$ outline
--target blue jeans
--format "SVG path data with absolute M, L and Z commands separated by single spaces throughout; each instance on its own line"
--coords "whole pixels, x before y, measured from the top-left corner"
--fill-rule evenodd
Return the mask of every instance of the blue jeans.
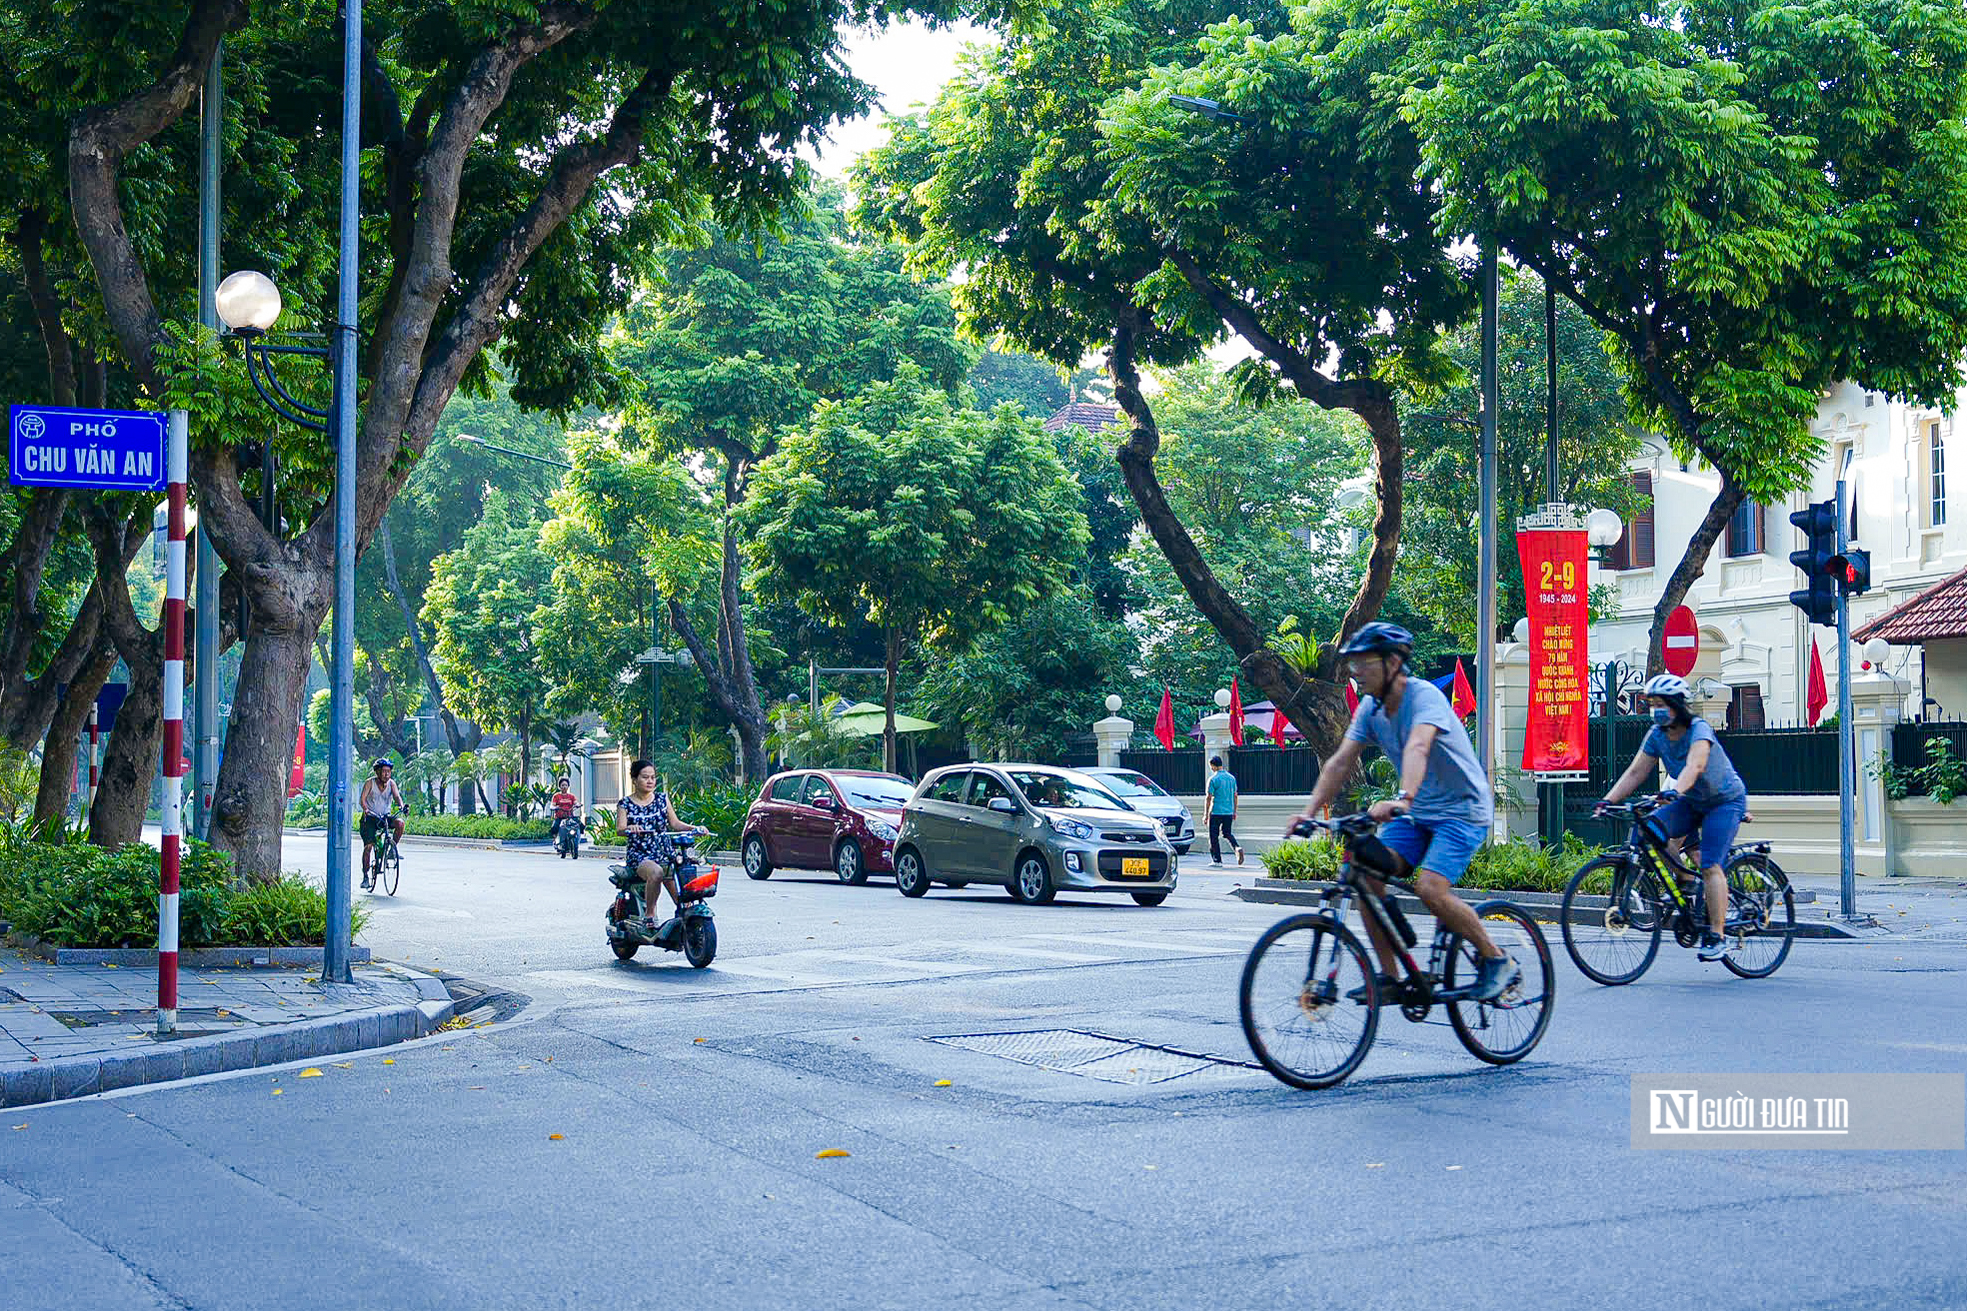
M 1704 869 L 1722 865 L 1734 843 L 1747 808 L 1746 797 L 1713 804 L 1702 809 L 1683 795 L 1647 820 L 1656 833 L 1665 839 L 1682 837 L 1699 828 L 1700 866 Z
M 1432 871 L 1453 885 L 1463 877 L 1473 855 L 1487 838 L 1490 827 L 1447 818 L 1423 825 L 1405 816 L 1399 816 L 1380 826 L 1378 837 L 1417 870 Z

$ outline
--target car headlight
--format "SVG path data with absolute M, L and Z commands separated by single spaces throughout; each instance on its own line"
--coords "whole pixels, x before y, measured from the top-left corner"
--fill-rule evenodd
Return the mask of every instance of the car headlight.
M 883 821 L 874 820 L 867 823 L 867 827 L 871 835 L 882 841 L 892 842 L 900 835 L 897 828 Z
M 1066 837 L 1084 841 L 1093 839 L 1096 831 L 1090 826 L 1082 822 L 1066 818 L 1052 818 L 1049 822 L 1055 831 Z

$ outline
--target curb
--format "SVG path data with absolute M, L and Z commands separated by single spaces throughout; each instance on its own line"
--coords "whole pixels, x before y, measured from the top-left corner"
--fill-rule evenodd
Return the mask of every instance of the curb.
M 1229 895 L 1245 902 L 1309 907 L 1323 904 L 1323 889 L 1333 886 L 1326 882 L 1262 878 L 1256 887 L 1231 889 Z M 1555 920 L 1562 907 L 1562 894 L 1456 888 L 1457 893 L 1470 902 L 1500 898 L 1533 912 L 1547 912 L 1541 917 Z M 1831 922 L 1798 920 L 1790 936 L 1800 939 L 1854 940 L 1879 936 L 1880 930 Z M 1582 899 L 1593 904 L 1574 906 L 1572 922 L 1589 922 L 1591 910 L 1602 910 L 1610 900 L 1602 896 Z M 1394 895 L 1403 913 L 1424 915 L 1428 913 L 1416 897 L 1397 891 Z
M 332 1017 L 291 1023 L 262 1031 L 177 1040 L 153 1050 L 56 1059 L 0 1072 L 0 1105 L 9 1109 L 89 1096 L 115 1090 L 390 1046 L 430 1035 L 449 1019 L 456 1006 L 441 980 L 420 971 L 409 971 L 421 997 L 417 1003 L 379 1006 Z
M 318 947 L 220 947 L 189 949 L 180 952 L 180 968 L 249 968 L 321 967 L 324 950 Z M 101 965 L 142 968 L 157 964 L 157 948 L 82 949 L 53 946 L 26 934 L 8 934 L 5 941 L 19 949 L 60 966 Z M 368 947 L 352 945 L 348 956 L 351 964 L 371 964 L 372 954 Z

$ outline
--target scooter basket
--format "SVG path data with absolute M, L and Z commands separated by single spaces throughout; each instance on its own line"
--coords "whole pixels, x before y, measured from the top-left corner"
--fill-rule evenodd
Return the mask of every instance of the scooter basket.
M 687 901 L 705 899 L 716 895 L 720 871 L 714 866 L 696 868 L 695 874 L 691 875 L 691 866 L 679 872 L 679 882 L 683 899 Z

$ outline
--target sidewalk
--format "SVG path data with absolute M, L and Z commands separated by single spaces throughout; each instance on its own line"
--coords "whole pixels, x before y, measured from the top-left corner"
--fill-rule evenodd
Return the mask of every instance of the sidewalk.
M 0 1106 L 10 1107 L 80 1096 L 131 1086 L 372 1048 L 424 1036 L 449 1019 L 455 1004 L 441 979 L 403 966 L 381 963 L 355 966 L 352 984 L 323 983 L 307 968 L 181 968 L 177 1037 L 161 1041 L 155 1036 L 156 968 L 106 965 L 60 965 L 0 946 Z
M 1967 942 L 1967 879 L 1920 877 L 1858 877 L 1855 884 L 1856 910 L 1875 919 L 1887 937 L 1925 940 Z M 1799 922 L 1836 917 L 1840 908 L 1840 882 L 1835 875 L 1791 875 L 1791 884 L 1799 890 L 1808 889 L 1816 893 L 1816 903 L 1796 908 Z

